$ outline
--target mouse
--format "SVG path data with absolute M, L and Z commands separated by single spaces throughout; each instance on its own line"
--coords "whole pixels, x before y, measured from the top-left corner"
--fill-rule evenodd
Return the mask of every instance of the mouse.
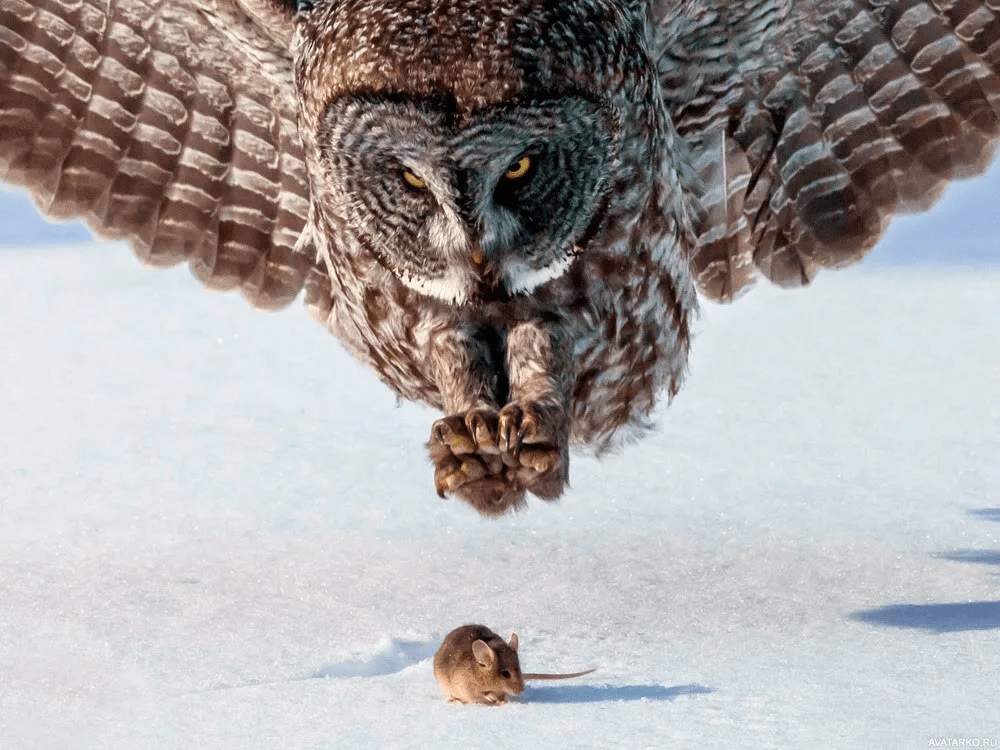
M 469 624 L 456 628 L 447 635 L 435 655 L 433 663 L 435 679 L 451 703 L 499 705 L 507 702 L 507 697 L 523 695 L 525 680 L 537 680 L 568 679 L 592 673 L 595 669 L 565 674 L 522 673 L 518 655 L 518 636 L 512 632 L 508 643 L 484 625 Z

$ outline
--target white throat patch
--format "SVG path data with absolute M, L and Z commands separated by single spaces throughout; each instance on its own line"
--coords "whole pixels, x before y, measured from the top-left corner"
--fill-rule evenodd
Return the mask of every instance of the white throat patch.
M 565 274 L 572 265 L 575 259 L 575 254 L 567 254 L 547 265 L 541 268 L 533 268 L 520 261 L 515 261 L 505 264 L 503 268 L 504 282 L 508 291 L 513 294 L 528 294 L 538 287 Z

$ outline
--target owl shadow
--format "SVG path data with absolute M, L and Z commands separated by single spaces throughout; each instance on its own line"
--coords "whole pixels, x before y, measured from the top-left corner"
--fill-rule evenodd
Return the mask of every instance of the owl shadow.
M 971 516 L 978 519 L 996 522 L 1000 522 L 1000 508 L 980 508 L 978 509 L 971 509 L 967 511 L 967 515 Z
M 657 685 L 594 686 L 590 685 L 570 686 L 546 686 L 542 687 L 526 686 L 523 696 L 524 701 L 532 703 L 587 703 L 647 700 L 656 701 L 672 701 L 681 696 L 714 693 L 713 688 L 695 683 L 668 687 Z
M 1000 630 L 1000 601 L 979 601 L 930 604 L 899 604 L 880 607 L 853 613 L 850 619 L 878 626 L 917 629 L 937 633 L 979 630 Z M 935 558 L 954 562 L 1000 566 L 1000 549 L 962 549 L 935 554 Z M 1000 508 L 983 508 L 967 511 L 967 515 L 986 521 L 1000 521 Z
M 1000 601 L 981 601 L 977 602 L 945 603 L 925 605 L 907 604 L 891 605 L 853 613 L 850 619 L 878 626 L 917 629 L 937 633 L 943 633 L 976 630 L 1000 630 Z

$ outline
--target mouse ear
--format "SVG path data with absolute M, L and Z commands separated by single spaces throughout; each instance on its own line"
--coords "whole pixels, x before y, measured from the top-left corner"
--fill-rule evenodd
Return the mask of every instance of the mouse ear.
M 516 633 L 512 633 L 510 637 L 509 644 L 512 650 L 517 651 L 518 649 L 518 637 Z
M 472 648 L 474 656 L 479 664 L 484 667 L 492 666 L 496 660 L 496 656 L 494 651 L 487 643 L 482 640 L 475 640 L 472 644 Z

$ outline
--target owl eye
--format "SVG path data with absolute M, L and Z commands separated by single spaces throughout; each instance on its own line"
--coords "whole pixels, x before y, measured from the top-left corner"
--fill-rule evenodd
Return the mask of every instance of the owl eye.
M 416 175 L 408 170 L 403 170 L 403 180 L 411 187 L 418 190 L 422 190 L 425 189 L 426 185 L 425 181 L 420 178 Z
M 531 157 L 525 155 L 509 166 L 505 174 L 505 178 L 509 180 L 518 180 L 524 178 L 528 173 L 533 163 Z

